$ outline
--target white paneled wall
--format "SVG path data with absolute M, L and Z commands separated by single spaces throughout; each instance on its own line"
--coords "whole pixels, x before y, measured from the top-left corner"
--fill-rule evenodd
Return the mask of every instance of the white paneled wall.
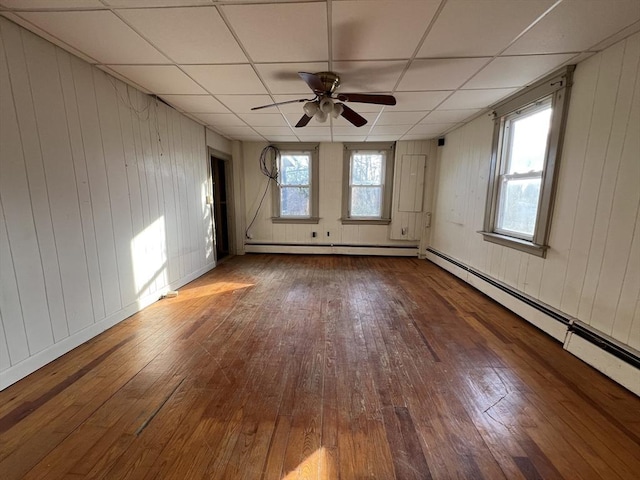
M 249 243 L 275 244 L 346 245 L 389 246 L 418 246 L 422 229 L 421 214 L 405 214 L 401 219 L 396 213 L 398 209 L 393 206 L 392 225 L 342 225 L 340 219 L 342 215 L 342 180 L 344 147 L 342 143 L 321 143 L 319 153 L 319 224 L 272 224 L 272 199 L 270 191 L 266 196 L 256 218 L 249 232 L 251 236 Z M 256 213 L 267 183 L 267 178 L 261 172 L 259 166 L 259 156 L 266 143 L 243 142 L 243 162 L 246 217 L 246 226 L 250 223 Z M 397 142 L 397 151 L 404 153 L 427 154 L 430 150 L 432 142 L 426 141 Z M 404 223 L 412 228 L 412 233 L 417 232 L 411 241 L 390 239 L 390 233 L 395 221 L 398 226 L 398 232 Z M 280 251 L 293 251 L 285 246 Z M 317 236 L 313 237 L 311 232 L 317 232 Z
M 147 305 L 170 287 L 175 289 L 214 266 L 210 210 L 205 201 L 208 174 L 204 127 L 12 23 L 0 17 L 0 321 L 0 388 L 3 388 Z
M 573 317 L 633 348 L 640 349 L 640 90 L 640 34 L 636 34 L 579 64 L 576 69 L 552 222 L 549 251 L 545 259 L 483 241 L 477 231 L 482 229 L 491 149 L 492 121 L 487 117 L 481 117 L 448 135 L 438 161 L 437 203 L 431 240 L 432 247 Z

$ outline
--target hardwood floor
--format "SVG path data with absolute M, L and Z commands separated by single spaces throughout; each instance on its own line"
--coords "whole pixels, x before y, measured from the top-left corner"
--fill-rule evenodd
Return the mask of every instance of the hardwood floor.
M 181 289 L 178 297 L 160 301 L 0 393 L 0 478 L 53 479 L 57 478 L 130 479 L 401 479 L 636 479 L 640 470 L 640 400 L 562 349 L 560 344 L 428 261 L 402 258 L 317 256 L 249 255 L 230 259 L 211 272 Z

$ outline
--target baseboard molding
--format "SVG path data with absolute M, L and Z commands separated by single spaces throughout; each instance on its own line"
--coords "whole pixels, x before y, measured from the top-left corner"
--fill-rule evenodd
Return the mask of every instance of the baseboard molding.
M 620 344 L 576 320 L 545 304 L 444 254 L 428 247 L 426 255 L 428 260 L 455 275 L 562 343 L 565 349 L 634 393 L 640 396 L 640 358 L 630 348 Z
M 170 290 L 176 290 L 206 273 L 216 266 L 212 263 L 182 278 L 171 283 L 160 290 L 139 299 L 133 303 L 104 318 L 93 324 L 54 344 L 1 372 L 0 373 L 0 391 L 25 377 L 84 343 L 160 299 L 163 294 Z
M 329 245 L 297 244 L 267 244 L 247 243 L 245 246 L 245 253 L 269 253 L 292 254 L 330 254 L 353 255 L 394 256 L 400 256 L 417 257 L 418 253 L 418 246 L 380 246 L 358 245 Z

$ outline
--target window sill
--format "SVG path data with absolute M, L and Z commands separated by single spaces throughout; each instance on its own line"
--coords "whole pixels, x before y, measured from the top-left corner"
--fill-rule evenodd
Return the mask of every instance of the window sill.
M 521 251 L 544 258 L 548 247 L 549 246 L 539 245 L 532 242 L 496 233 L 480 231 L 483 236 L 484 240 L 493 243 Z
M 365 218 L 361 219 L 353 218 L 340 218 L 342 225 L 388 225 L 391 223 L 391 219 L 379 219 Z
M 318 224 L 320 219 L 319 217 L 271 217 L 272 223 L 279 224 Z

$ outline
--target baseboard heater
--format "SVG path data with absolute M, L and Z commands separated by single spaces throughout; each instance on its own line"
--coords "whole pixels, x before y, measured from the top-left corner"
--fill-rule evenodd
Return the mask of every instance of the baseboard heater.
M 565 315 L 534 299 L 525 295 L 505 284 L 497 281 L 450 257 L 438 251 L 428 247 L 426 251 L 481 279 L 489 284 L 557 321 L 567 326 L 568 331 L 585 340 L 630 365 L 640 369 L 640 357 L 636 354 L 623 347 L 605 336 L 574 319 Z
M 404 245 L 379 245 L 332 243 L 269 243 L 247 242 L 244 245 L 251 246 L 257 246 L 276 247 L 280 246 L 287 247 L 336 247 L 359 248 L 375 248 L 398 249 L 418 249 L 417 245 L 408 246 Z

